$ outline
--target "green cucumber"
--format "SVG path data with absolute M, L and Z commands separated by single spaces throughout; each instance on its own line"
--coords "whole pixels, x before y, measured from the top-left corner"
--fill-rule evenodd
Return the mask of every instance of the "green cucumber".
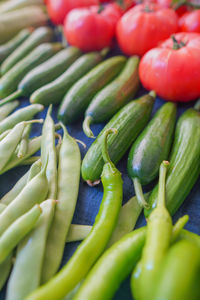
M 23 59 L 20 61 L 10 70 L 0 79 L 0 98 L 2 98 L 6 97 L 12 93 L 16 90 L 19 83 L 28 72 L 34 68 L 48 59 L 61 49 L 61 44 L 57 43 L 44 43 L 37 47 L 28 55 Z M 4 101 L 0 101 L 0 105 L 6 104 L 4 102 Z
M 138 56 L 134 56 L 129 58 L 126 64 L 120 74 L 109 84 L 96 94 L 92 101 L 89 105 L 85 113 L 85 120 L 83 124 L 83 129 L 85 133 L 88 137 L 94 137 L 94 136 L 90 128 L 90 123 L 98 123 L 107 121 L 123 106 L 130 100 L 134 97 L 139 87 L 139 76 L 138 72 L 139 60 Z
M 9 0 L 2 4 L 0 8 L 0 14 L 2 14 L 19 9 L 20 9 L 27 6 L 38 5 L 44 5 L 44 1 L 42 0 Z
M 136 140 L 133 145 L 130 151 L 128 158 L 128 173 L 134 184 L 136 194 L 138 201 L 142 206 L 146 206 L 146 202 L 143 195 L 141 185 L 149 184 L 151 182 L 156 178 L 159 172 L 159 167 L 163 160 L 167 160 L 172 142 L 176 119 L 176 106 L 173 102 L 168 102 L 161 107 L 156 113 L 153 118 L 146 127 Z
M 166 182 L 166 204 L 169 211 L 172 215 L 176 212 L 187 196 L 198 178 L 200 173 L 200 114 L 196 109 L 190 108 L 184 112 L 178 121 L 175 132 L 175 137 L 169 161 L 170 161 L 170 165 L 168 170 Z M 151 212 L 155 207 L 157 202 L 158 190 L 158 186 L 156 186 L 151 193 L 149 198 L 149 202 L 150 208 L 145 210 L 145 216 L 148 217 Z
M 84 112 L 95 94 L 111 81 L 121 70 L 126 62 L 126 58 L 123 56 L 115 56 L 103 62 L 97 66 L 88 73 L 77 82 L 73 85 L 64 98 L 59 108 L 58 115 L 58 119 L 62 121 L 65 124 L 69 124 L 77 120 Z
M 23 29 L 13 38 L 8 42 L 0 46 L 0 65 L 17 47 L 21 44 L 29 37 L 32 31 L 31 29 Z
M 12 38 L 21 30 L 28 27 L 37 27 L 42 26 L 47 24 L 48 18 L 47 14 L 45 13 L 43 9 L 38 6 L 30 6 L 28 7 L 22 8 L 17 10 L 6 13 L 2 15 L 1 14 L 0 23 L 0 44 L 4 43 L 8 41 Z
M 15 50 L 3 63 L 1 67 L 1 74 L 3 75 L 7 72 L 17 63 L 32 51 L 34 48 L 42 43 L 49 42 L 53 39 L 53 30 L 47 27 L 41 27 L 33 31 L 33 32 L 28 39 Z
M 150 92 L 150 93 L 136 100 L 130 102 L 117 113 L 113 117 L 100 133 L 89 149 L 84 158 L 82 164 L 82 178 L 90 184 L 91 184 L 100 179 L 101 174 L 103 167 L 103 160 L 101 150 L 101 145 L 105 130 L 109 128 L 116 128 L 119 134 L 113 135 L 108 136 L 108 150 L 112 161 L 116 164 L 123 156 L 141 131 L 145 126 L 149 120 L 153 106 L 155 98 L 155 93 Z
M 101 62 L 104 56 L 104 53 L 98 52 L 92 52 L 82 56 L 75 61 L 62 75 L 52 82 L 44 86 L 37 90 L 31 95 L 30 100 L 31 103 L 39 103 L 45 105 L 53 104 L 57 104 L 61 102 L 64 96 L 71 86 L 78 80 L 88 72 L 100 62 Z
M 23 78 L 20 82 L 18 86 L 18 90 L 4 99 L 4 103 L 9 102 L 19 97 L 24 96 L 30 96 L 32 92 L 33 92 L 42 86 L 54 80 L 66 70 L 81 54 L 81 52 L 78 48 L 74 47 L 70 47 L 62 50 L 49 59 L 32 70 Z

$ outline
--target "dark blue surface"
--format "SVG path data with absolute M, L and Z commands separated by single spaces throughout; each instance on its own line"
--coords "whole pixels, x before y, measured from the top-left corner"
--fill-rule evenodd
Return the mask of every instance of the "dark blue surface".
M 81 180 L 78 200 L 76 209 L 73 220 L 73 223 L 86 224 L 92 225 L 95 219 L 95 217 L 98 211 L 102 196 L 102 188 L 101 186 L 90 188 Z M 174 217 L 174 221 L 179 217 L 186 213 L 191 217 L 186 227 L 190 231 L 200 234 L 200 181 L 199 179 L 195 186 L 177 213 Z M 18 167 L 0 176 L 0 198 L 4 195 L 28 169 L 28 167 Z M 128 178 L 126 169 L 127 155 L 119 162 L 118 167 L 122 174 L 124 182 L 124 195 L 123 202 L 125 203 L 133 194 L 133 188 L 131 180 Z M 74 137 L 83 141 L 87 145 L 87 149 L 85 149 L 80 145 L 81 154 L 83 158 L 88 148 L 93 141 L 85 136 L 82 131 L 82 119 L 78 124 L 68 127 L 69 133 Z M 122 285 L 116 294 L 114 299 L 117 300 L 123 299 L 124 300 L 132 300 L 129 287 L 129 278 Z M 76 249 L 78 243 L 72 243 L 65 246 L 66 247 L 63 260 L 64 265 L 66 262 Z M 178 115 L 180 115 L 184 110 L 193 105 L 192 103 L 178 106 Z M 103 124 L 99 125 L 95 125 L 91 128 L 94 130 L 95 135 L 97 135 L 103 127 Z M 41 132 L 41 125 L 34 125 L 33 131 L 33 135 L 40 134 Z M 163 100 L 157 99 L 153 110 L 153 114 L 163 103 Z M 137 223 L 137 228 L 145 224 L 144 217 L 141 216 Z M 58 108 L 54 106 L 53 113 L 53 117 L 56 123 L 57 122 L 56 113 Z M 45 117 L 46 113 L 46 108 L 45 111 L 38 114 L 38 118 Z M 29 105 L 27 100 L 21 100 L 21 106 Z M 5 292 L 5 288 L 0 294 L 0 299 L 4 299 Z M 145 190 L 150 190 L 153 184 L 146 187 Z M 140 91 L 141 95 L 144 91 Z

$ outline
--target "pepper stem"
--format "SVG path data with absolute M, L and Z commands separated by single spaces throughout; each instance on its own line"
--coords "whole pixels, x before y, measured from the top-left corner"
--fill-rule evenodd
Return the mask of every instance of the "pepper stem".
M 95 137 L 91 129 L 90 130 L 90 125 L 92 122 L 93 118 L 90 116 L 86 116 L 86 117 L 83 123 L 83 130 L 86 136 L 90 138 L 95 138 Z
M 188 221 L 189 220 L 189 216 L 188 215 L 184 215 L 184 216 L 178 219 L 178 220 L 173 227 L 172 234 L 172 242 L 175 242 L 179 235 L 181 231 L 184 227 Z
M 169 162 L 167 161 L 163 161 L 160 166 L 159 177 L 159 181 L 158 194 L 158 198 L 157 207 L 165 207 L 165 200 L 166 180 L 167 168 L 168 170 Z
M 117 129 L 113 128 L 109 128 L 111 129 L 107 129 L 104 133 L 104 137 L 102 145 L 102 155 L 105 163 L 109 163 L 112 164 L 112 162 L 109 155 L 108 150 L 107 142 L 108 138 L 108 135 L 112 133 L 116 134 L 118 133 Z
M 200 99 L 198 99 L 194 106 L 194 109 L 200 112 Z
M 149 204 L 146 201 L 144 197 L 143 191 L 142 190 L 142 186 L 140 180 L 137 178 L 133 178 L 133 182 L 136 196 L 138 203 L 141 207 L 148 209 L 149 208 Z
M 0 102 L 0 106 L 1 106 L 16 99 L 17 99 L 17 98 L 22 96 L 22 91 L 20 90 L 18 90 L 16 91 L 7 97 L 5 98 L 1 101 Z

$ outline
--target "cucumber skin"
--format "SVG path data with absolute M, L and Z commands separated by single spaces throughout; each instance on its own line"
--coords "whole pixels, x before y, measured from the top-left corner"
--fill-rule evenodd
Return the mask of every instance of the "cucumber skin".
M 86 111 L 85 116 L 92 116 L 92 123 L 104 122 L 108 120 L 123 106 L 130 100 L 134 97 L 139 87 L 139 76 L 138 72 L 139 58 L 136 56 L 129 58 L 126 64 L 119 75 L 109 84 L 96 94 Z
M 82 56 L 75 61 L 62 75 L 52 82 L 44 86 L 37 90 L 31 95 L 30 100 L 31 103 L 39 103 L 45 105 L 53 104 L 57 104 L 61 102 L 64 96 L 71 86 L 94 67 L 103 59 L 102 55 L 98 52 L 92 52 Z
M 54 45 L 49 43 L 44 43 L 46 44 L 42 44 L 33 50 L 30 54 L 20 61 L 0 79 L 0 98 L 3 98 L 8 96 L 12 93 L 17 89 L 19 83 L 26 74 L 35 67 L 42 63 L 46 60 L 48 59 L 55 54 Z
M 129 153 L 128 160 L 128 173 L 131 178 L 139 177 L 141 184 L 147 184 L 154 180 L 158 174 L 160 165 L 163 160 L 167 160 L 172 142 L 176 119 L 176 106 L 173 102 L 168 102 L 161 107 L 156 113 L 153 118 L 146 127 L 136 140 L 133 145 Z
M 0 46 L 0 64 L 18 47 L 20 45 L 30 36 L 31 32 L 31 30 L 27 29 L 23 29 L 23 30 L 18 33 L 20 34 L 18 34 L 8 42 Z
M 20 83 L 18 87 L 18 89 L 22 91 L 23 95 L 24 96 L 28 96 L 34 92 L 36 90 L 46 84 L 54 80 L 64 72 L 81 54 L 81 52 L 78 48 L 74 47 L 69 47 L 69 48 L 62 50 L 46 61 L 35 68 L 26 75 Z
M 89 180 L 89 181 L 93 182 L 100 179 L 100 178 L 104 163 L 102 155 L 101 148 L 105 130 L 112 128 L 116 128 L 119 132 L 115 135 L 110 135 L 108 138 L 108 149 L 110 157 L 114 164 L 115 164 L 121 159 L 128 149 L 132 143 L 147 123 L 150 117 L 154 102 L 154 98 L 148 94 L 138 99 L 133 101 L 132 101 L 124 107 L 116 114 L 113 117 L 100 133 L 89 149 L 84 158 L 82 164 L 81 173 L 82 171 L 82 177 L 85 181 Z
M 76 83 L 73 85 L 64 98 L 60 106 L 58 113 L 58 119 L 62 121 L 65 124 L 70 124 L 77 120 L 84 112 L 89 104 L 94 95 L 107 84 L 120 72 L 124 65 L 126 60 L 125 56 L 116 56 L 103 62 L 97 66 L 93 69 Z
M 13 66 L 26 56 L 36 47 L 42 43 L 50 42 L 53 38 L 53 30 L 47 27 L 41 27 L 33 31 L 33 32 L 28 39 L 15 50 L 3 63 L 1 67 L 1 74 L 3 75 L 9 71 Z
M 186 111 L 179 119 L 176 127 L 175 134 L 174 145 L 173 143 L 171 154 L 169 159 L 170 163 L 166 181 L 166 197 L 167 201 L 166 205 L 171 215 L 175 213 L 188 195 L 199 176 L 200 172 L 200 113 L 195 110 L 191 108 Z M 150 209 L 145 209 L 145 215 L 147 218 L 155 207 L 157 202 L 158 188 L 158 184 L 153 190 L 149 198 Z

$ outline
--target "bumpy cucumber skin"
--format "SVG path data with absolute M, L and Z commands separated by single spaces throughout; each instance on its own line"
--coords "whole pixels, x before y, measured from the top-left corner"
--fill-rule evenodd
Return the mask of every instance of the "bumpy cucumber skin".
M 3 63 L 1 67 L 1 74 L 3 75 L 9 71 L 12 67 L 27 55 L 36 47 L 42 43 L 50 42 L 53 38 L 53 32 L 51 28 L 45 27 L 41 27 L 37 29 L 36 29 L 25 42 L 20 45 Z
M 108 120 L 124 105 L 130 100 L 134 97 L 139 87 L 139 76 L 138 72 L 139 58 L 136 56 L 129 58 L 126 64 L 120 74 L 109 84 L 99 92 L 95 96 L 92 100 L 86 111 L 85 116 L 92 116 L 92 123 L 104 122 Z
M 133 145 L 130 151 L 128 158 L 128 173 L 131 178 L 139 178 L 141 184 L 147 184 L 154 180 L 158 174 L 160 165 L 163 160 L 167 160 L 168 158 L 173 136 L 176 118 L 176 106 L 173 102 L 168 102 L 160 108 L 144 130 L 136 140 Z
M 148 94 L 138 99 L 133 101 L 132 101 L 120 110 L 109 122 L 103 129 L 98 136 L 89 149 L 84 158 L 82 164 L 82 177 L 85 181 L 89 181 L 93 182 L 100 179 L 100 178 L 104 163 L 102 156 L 101 150 L 101 146 L 104 135 L 105 130 L 109 128 L 116 128 L 119 132 L 115 135 L 110 135 L 108 138 L 108 150 L 112 161 L 116 164 L 120 160 L 141 131 L 147 123 L 150 117 L 154 102 L 154 97 Z
M 21 31 L 15 37 L 8 42 L 0 46 L 0 63 L 2 63 L 13 51 L 29 37 L 31 33 L 31 30 L 29 29 L 25 29 Z
M 64 98 L 60 106 L 58 114 L 58 118 L 65 124 L 70 124 L 77 120 L 84 112 L 92 99 L 96 93 L 112 80 L 121 70 L 126 62 L 126 58 L 123 56 L 116 56 L 105 61 L 100 64 L 93 69 L 76 83 L 73 85 Z
M 0 20 L 0 44 L 4 43 L 8 41 L 13 37 L 21 30 L 25 28 L 32 27 L 37 27 L 46 25 L 48 20 L 48 16 L 47 15 L 41 7 L 37 6 L 28 6 L 30 7 L 25 7 L 15 11 L 12 11 L 8 13 L 2 14 Z
M 78 48 L 74 47 L 70 47 L 62 50 L 46 61 L 28 73 L 20 83 L 18 87 L 18 89 L 22 91 L 23 95 L 24 96 L 28 96 L 34 92 L 36 90 L 46 84 L 54 80 L 64 72 L 81 54 L 81 52 Z
M 59 49 L 56 45 L 48 43 L 44 43 L 46 44 L 42 44 L 33 50 L 30 54 L 20 61 L 0 79 L 0 98 L 2 98 L 6 97 L 12 93 L 17 89 L 19 83 L 26 74 L 35 67 L 42 63 L 46 60 L 48 59 L 56 53 Z
M 200 113 L 192 108 L 186 111 L 179 119 L 177 125 L 175 132 L 175 137 L 169 161 L 170 163 L 166 181 L 166 197 L 167 201 L 166 205 L 172 216 L 176 212 L 187 196 L 198 178 L 200 173 Z M 157 202 L 158 190 L 158 184 L 153 190 L 149 198 L 150 209 L 145 209 L 145 216 L 148 217 L 151 212 L 155 207 Z
M 92 52 L 82 56 L 75 61 L 62 75 L 52 82 L 44 86 L 37 90 L 31 95 L 30 100 L 31 103 L 39 103 L 45 105 L 53 104 L 57 104 L 61 102 L 64 96 L 71 86 L 78 80 L 88 72 L 100 62 L 102 61 L 103 57 L 99 52 Z

